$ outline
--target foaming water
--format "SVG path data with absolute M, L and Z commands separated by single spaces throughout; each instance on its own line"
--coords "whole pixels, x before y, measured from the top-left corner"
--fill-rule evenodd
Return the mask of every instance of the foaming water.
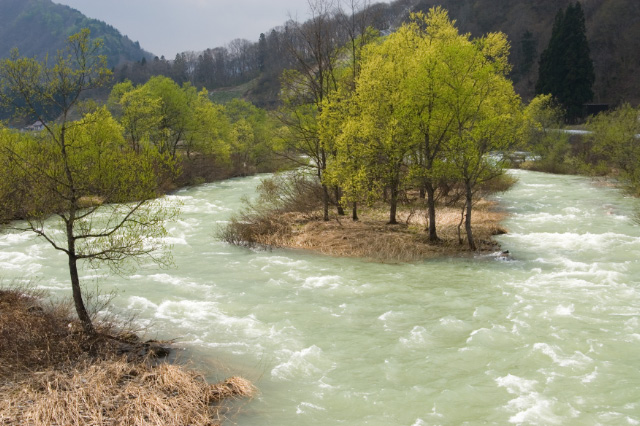
M 520 183 L 497 199 L 510 214 L 504 225 L 511 232 L 498 238 L 514 257 L 509 262 L 485 255 L 472 259 L 448 259 L 401 265 L 388 265 L 320 256 L 293 250 L 257 251 L 230 246 L 215 239 L 216 228 L 241 206 L 241 197 L 252 195 L 259 177 L 238 179 L 182 190 L 171 196 L 184 204 L 182 216 L 168 226 L 177 268 L 165 271 L 148 266 L 125 278 L 109 276 L 108 271 L 83 271 L 90 284 L 99 278 L 102 291 L 118 290 L 112 310 L 124 315 L 132 312 L 160 338 L 177 338 L 213 381 L 232 374 L 244 375 L 258 385 L 260 392 L 233 420 L 237 425 L 308 425 L 331 424 L 362 425 L 511 424 L 551 425 L 578 424 L 640 424 L 640 375 L 636 358 L 640 351 L 640 229 L 634 220 L 639 202 L 584 178 L 516 171 Z M 61 296 L 69 295 L 64 257 L 29 234 L 0 234 L 0 265 L 5 279 L 24 280 Z

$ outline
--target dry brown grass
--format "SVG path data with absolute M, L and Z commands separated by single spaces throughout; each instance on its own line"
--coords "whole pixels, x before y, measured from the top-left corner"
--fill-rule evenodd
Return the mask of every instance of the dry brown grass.
M 47 370 L 22 381 L 4 384 L 0 389 L 4 397 L 0 404 L 0 423 L 4 425 L 119 425 L 211 425 L 220 420 L 220 401 L 226 398 L 251 395 L 254 390 L 252 385 L 244 379 L 235 377 L 216 385 L 207 384 L 201 376 L 178 366 L 164 363 L 154 366 L 148 363 L 135 363 L 120 359 L 87 363 L 68 371 Z
M 425 200 L 420 198 L 417 190 L 411 189 L 403 192 L 397 215 L 398 225 L 386 225 L 388 218 L 388 205 L 380 203 L 372 207 L 358 209 L 359 221 L 354 222 L 348 217 L 334 215 L 332 220 L 325 222 L 318 202 L 321 198 L 321 187 L 318 182 L 305 175 L 276 177 L 264 180 L 258 188 L 258 203 L 247 203 L 242 211 L 233 216 L 229 224 L 219 230 L 218 235 L 222 240 L 235 245 L 298 248 L 316 251 L 329 255 L 345 257 L 357 257 L 386 262 L 403 262 L 438 257 L 460 255 L 469 252 L 465 229 L 461 224 L 464 189 L 455 184 L 443 185 L 438 189 L 436 216 L 437 232 L 440 240 L 434 243 L 428 242 Z M 475 244 L 479 251 L 496 251 L 499 247 L 492 237 L 507 232 L 500 224 L 505 215 L 495 210 L 495 206 L 481 197 L 509 189 L 515 182 L 514 177 L 504 174 L 485 182 L 477 188 L 472 216 L 472 227 Z
M 461 217 L 461 210 L 457 207 L 438 207 L 437 214 L 438 235 L 441 241 L 437 243 L 430 243 L 425 232 L 426 222 L 423 210 L 401 210 L 398 215 L 399 225 L 387 225 L 388 213 L 385 206 L 361 209 L 359 214 L 360 220 L 354 223 L 349 217 L 333 216 L 332 220 L 328 222 L 302 215 L 288 214 L 279 216 L 280 224 L 277 232 L 270 234 L 264 232 L 256 242 L 269 246 L 297 248 L 317 251 L 328 255 L 346 257 L 357 257 L 386 262 L 404 262 L 432 258 L 465 254 L 468 250 L 464 228 L 462 228 L 463 243 L 459 244 L 458 227 Z M 480 251 L 496 251 L 500 247 L 491 237 L 507 232 L 500 224 L 506 214 L 495 210 L 492 203 L 481 201 L 475 206 L 472 218 L 474 237 Z M 281 232 L 286 228 L 290 232 Z
M 37 295 L 14 289 L 0 291 L 0 425 L 75 425 L 79 426 L 98 425 L 188 425 L 201 426 L 218 424 L 225 406 L 221 402 L 225 399 L 252 395 L 255 390 L 248 381 L 235 377 L 214 385 L 207 384 L 200 374 L 180 366 L 161 362 L 152 357 L 153 347 L 140 341 L 130 334 L 116 334 L 110 325 L 98 325 L 99 335 L 89 338 L 82 334 L 81 327 L 77 327 L 66 307 L 53 304 L 43 306 Z

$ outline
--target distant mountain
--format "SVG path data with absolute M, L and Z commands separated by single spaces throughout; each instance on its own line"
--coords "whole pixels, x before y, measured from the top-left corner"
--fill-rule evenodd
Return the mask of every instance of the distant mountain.
M 90 28 L 92 38 L 101 38 L 104 42 L 103 54 L 107 56 L 109 66 L 113 67 L 128 61 L 139 61 L 143 58 L 150 59 L 154 56 L 143 50 L 138 42 L 134 42 L 111 26 L 101 21 L 88 18 L 78 11 L 70 7 L 54 3 L 50 0 L 0 0 L 0 58 L 9 57 L 11 49 L 17 47 L 22 56 L 43 58 L 45 54 L 54 55 L 59 50 L 64 48 L 67 38 L 85 28 Z

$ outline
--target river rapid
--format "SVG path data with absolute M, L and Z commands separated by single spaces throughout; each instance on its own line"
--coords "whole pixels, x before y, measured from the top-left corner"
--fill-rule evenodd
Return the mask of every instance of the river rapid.
M 135 313 L 140 324 L 149 324 L 155 338 L 175 338 L 199 368 L 209 371 L 210 381 L 239 374 L 253 381 L 261 392 L 252 400 L 243 404 L 231 425 L 407 425 L 519 424 L 530 425 L 640 425 L 640 227 L 635 221 L 640 201 L 585 178 L 513 170 L 520 182 L 497 199 L 510 214 L 504 225 L 510 232 L 498 238 L 503 249 L 511 251 L 512 261 L 485 255 L 393 265 L 329 257 L 291 250 L 258 251 L 230 246 L 216 239 L 214 230 L 241 206 L 241 197 L 252 195 L 260 177 L 242 178 L 185 189 L 171 196 L 184 204 L 181 217 L 169 226 L 176 268 L 164 270 L 148 265 L 125 277 L 112 276 L 109 271 L 82 271 L 91 290 L 98 281 L 102 291 L 118 290 L 111 310 L 120 314 Z M 0 234 L 0 267 L 4 281 L 25 280 L 58 296 L 70 296 L 65 258 L 31 234 Z

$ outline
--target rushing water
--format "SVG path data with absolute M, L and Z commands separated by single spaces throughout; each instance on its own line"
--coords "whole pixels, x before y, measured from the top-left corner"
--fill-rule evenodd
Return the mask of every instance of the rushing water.
M 233 421 L 239 425 L 357 425 L 564 424 L 605 425 L 640 424 L 640 227 L 633 221 L 640 202 L 584 178 L 514 171 L 521 182 L 498 198 L 511 217 L 503 224 L 511 231 L 499 240 L 513 255 L 511 262 L 485 256 L 391 265 L 328 257 L 290 250 L 254 251 L 230 246 L 215 239 L 215 228 L 240 206 L 241 197 L 252 193 L 259 178 L 238 179 L 186 189 L 174 195 L 184 203 L 182 218 L 170 225 L 176 268 L 167 271 L 146 267 L 125 278 L 109 276 L 108 272 L 85 270 L 85 279 L 100 277 L 102 290 L 118 289 L 115 308 L 137 314 L 140 322 L 149 323 L 160 338 L 177 338 L 195 358 L 198 366 L 215 372 L 210 379 L 239 374 L 254 381 L 261 393 L 243 406 Z M 0 262 L 5 280 L 15 277 L 27 278 L 58 295 L 69 294 L 64 258 L 29 234 L 0 235 Z

